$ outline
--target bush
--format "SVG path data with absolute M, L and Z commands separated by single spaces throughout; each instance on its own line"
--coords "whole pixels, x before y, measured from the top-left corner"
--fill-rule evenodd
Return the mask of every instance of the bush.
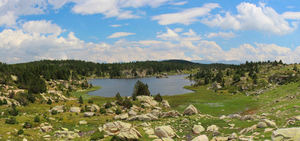
M 136 100 L 136 97 L 139 96 L 143 95 L 148 96 L 150 96 L 150 92 L 148 88 L 148 85 L 143 83 L 144 82 L 138 81 L 137 81 L 134 87 L 134 90 L 132 96 L 133 100 Z
M 115 135 L 111 138 L 111 140 L 109 141 L 122 141 L 122 139 L 121 139 Z
M 131 99 L 126 98 L 125 99 L 122 103 L 121 105 L 128 109 L 132 107 L 133 105 L 130 100 Z
M 106 114 L 106 109 L 104 108 L 100 108 L 100 113 L 102 114 Z
M 82 96 L 80 96 L 79 99 L 79 103 L 82 104 L 84 103 L 83 100 Z
M 16 133 L 19 135 L 23 134 L 25 132 L 23 131 L 25 130 L 21 129 Z
M 34 122 L 40 122 L 40 117 L 38 115 L 34 117 Z
M 108 101 L 105 105 L 106 110 L 107 109 L 112 107 L 112 104 L 109 102 Z
M 27 122 L 25 122 L 23 126 L 23 128 L 31 128 L 32 127 L 31 123 Z
M 99 140 L 104 138 L 104 133 L 102 130 L 101 132 L 98 130 L 92 134 L 90 140 L 90 141 L 94 141 Z
M 19 113 L 17 109 L 16 110 L 16 105 L 14 104 L 12 104 L 12 109 L 7 112 L 12 116 L 17 116 Z
M 50 99 L 48 99 L 47 104 L 50 105 L 52 104 L 52 100 Z
M 154 101 L 155 100 L 158 102 L 162 102 L 163 99 L 160 94 L 158 94 L 154 97 Z
M 15 117 L 11 117 L 5 120 L 6 125 L 7 124 L 16 124 L 17 122 Z
M 123 112 L 118 108 L 117 108 L 115 112 L 115 114 L 119 115 L 120 114 Z
M 118 105 L 121 105 L 123 101 L 123 99 L 120 94 L 119 92 L 118 92 L 115 97 L 116 100 Z
M 52 110 L 51 113 L 53 115 L 55 115 L 59 113 L 55 110 Z

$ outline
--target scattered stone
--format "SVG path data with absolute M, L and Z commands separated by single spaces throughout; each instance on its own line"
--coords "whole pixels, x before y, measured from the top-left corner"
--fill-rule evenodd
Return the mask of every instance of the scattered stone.
M 235 133 L 233 133 L 227 138 L 230 140 L 236 140 L 238 137 L 239 136 Z
M 299 141 L 300 139 L 300 128 L 298 127 L 294 128 L 287 128 L 279 129 L 273 132 L 272 137 L 272 141 Z
M 87 117 L 91 117 L 95 115 L 95 113 L 93 112 L 84 112 L 84 116 Z
M 254 125 L 250 127 L 244 129 L 239 132 L 241 134 L 246 134 L 250 132 L 252 132 L 257 129 L 257 125 Z
M 139 101 L 143 104 L 144 104 L 145 107 L 152 107 L 150 106 L 154 107 L 158 105 L 157 101 L 154 100 L 153 97 L 147 96 L 137 96 L 137 100 Z
M 138 113 L 133 110 L 130 110 L 128 113 L 129 116 L 136 116 L 137 114 Z
M 157 117 L 150 113 L 146 114 L 145 114 L 134 116 L 127 119 L 130 121 L 136 120 L 145 121 L 149 121 L 158 120 L 158 117 Z
M 277 127 L 275 122 L 272 121 L 267 119 L 263 119 L 262 121 L 266 123 L 269 127 L 275 127 L 276 128 Z
M 71 107 L 70 110 L 70 112 L 76 113 L 80 113 L 81 111 L 80 107 Z
M 168 101 L 164 100 L 162 102 L 162 106 L 165 108 L 171 108 L 171 106 L 170 106 Z
M 124 114 L 117 115 L 113 118 L 116 120 L 125 120 L 129 117 L 128 113 L 124 113 Z
M 136 140 L 141 137 L 141 135 L 130 123 L 120 122 L 122 121 L 118 121 L 114 122 L 110 122 L 103 125 L 103 129 L 107 134 L 111 136 L 116 135 L 123 140 Z
M 215 137 L 210 141 L 228 141 L 228 137 Z
M 191 141 L 209 141 L 208 137 L 205 135 L 201 135 L 196 137 Z
M 260 122 L 257 124 L 257 128 L 266 128 L 268 125 L 264 122 Z
M 53 130 L 53 128 L 50 124 L 46 123 L 42 123 L 40 126 L 41 131 L 44 132 L 49 132 Z
M 94 104 L 91 105 L 86 107 L 88 108 L 86 110 L 90 112 L 96 112 L 100 111 L 100 107 L 98 105 Z
M 54 107 L 48 112 L 57 111 L 57 113 L 63 113 L 64 111 L 64 106 L 56 106 Z
M 79 124 L 82 125 L 86 125 L 87 123 L 87 121 L 83 120 L 84 121 L 79 121 Z
M 190 105 L 184 110 L 183 114 L 185 115 L 189 115 L 198 114 L 198 110 L 196 109 L 197 108 L 192 105 Z
M 274 130 L 273 128 L 265 128 L 264 133 L 270 132 Z
M 217 132 L 219 129 L 219 127 L 215 125 L 210 125 L 212 126 L 207 127 L 207 131 L 212 132 Z
M 164 111 L 161 115 L 162 118 L 171 117 L 178 117 L 182 115 L 177 111 L 173 110 L 171 111 L 165 112 Z
M 172 138 L 176 136 L 176 134 L 172 128 L 170 127 L 172 126 L 160 126 L 156 128 L 155 129 L 155 134 L 160 138 Z
M 251 115 L 245 115 L 241 117 L 241 120 L 254 120 L 254 117 Z
M 204 131 L 205 131 L 205 128 L 201 125 L 194 125 L 193 129 L 192 130 L 194 134 L 199 134 Z

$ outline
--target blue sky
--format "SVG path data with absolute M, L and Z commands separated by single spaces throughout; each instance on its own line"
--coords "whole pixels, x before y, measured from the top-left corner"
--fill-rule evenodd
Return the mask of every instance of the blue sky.
M 300 20 L 300 0 L 249 0 L 245 1 L 237 0 L 224 1 L 218 0 L 204 1 L 194 0 L 38 0 L 28 0 L 24 1 L 18 0 L 0 0 L 0 62 L 15 63 L 46 59 L 77 59 L 98 62 L 119 62 L 172 59 L 201 60 L 216 62 L 229 61 L 247 61 L 282 60 L 288 63 L 300 62 L 300 32 L 299 28 Z

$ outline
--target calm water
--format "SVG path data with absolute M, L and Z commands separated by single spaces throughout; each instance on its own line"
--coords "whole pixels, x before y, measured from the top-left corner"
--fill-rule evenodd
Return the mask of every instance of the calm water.
M 99 90 L 88 93 L 91 95 L 94 95 L 106 97 L 111 97 L 115 96 L 118 91 L 123 96 L 131 96 L 132 94 L 135 83 L 139 80 L 143 82 L 148 84 L 149 89 L 152 95 L 159 93 L 162 95 L 174 95 L 188 93 L 193 91 L 185 89 L 182 87 L 189 85 L 190 85 L 194 82 L 184 78 L 188 75 L 173 75 L 175 76 L 170 76 L 167 78 L 162 78 L 158 79 L 154 77 L 148 78 L 126 79 L 94 79 L 89 82 L 95 86 L 99 86 L 103 87 Z

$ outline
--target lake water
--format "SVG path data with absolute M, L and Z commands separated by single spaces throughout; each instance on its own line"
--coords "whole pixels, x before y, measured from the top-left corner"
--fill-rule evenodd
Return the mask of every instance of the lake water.
M 180 94 L 189 93 L 193 91 L 185 89 L 182 87 L 190 85 L 194 82 L 184 78 L 188 76 L 186 75 L 171 75 L 173 76 L 168 76 L 168 78 L 159 78 L 159 79 L 155 77 L 146 78 L 126 79 L 96 79 L 90 80 L 90 83 L 94 85 L 95 86 L 101 86 L 101 89 L 96 91 L 90 92 L 89 93 L 90 95 L 94 95 L 106 97 L 111 97 L 115 96 L 118 91 L 122 96 L 131 96 L 134 88 L 135 83 L 139 80 L 147 84 L 152 95 L 157 95 L 155 94 L 160 93 L 162 95 L 176 95 Z

